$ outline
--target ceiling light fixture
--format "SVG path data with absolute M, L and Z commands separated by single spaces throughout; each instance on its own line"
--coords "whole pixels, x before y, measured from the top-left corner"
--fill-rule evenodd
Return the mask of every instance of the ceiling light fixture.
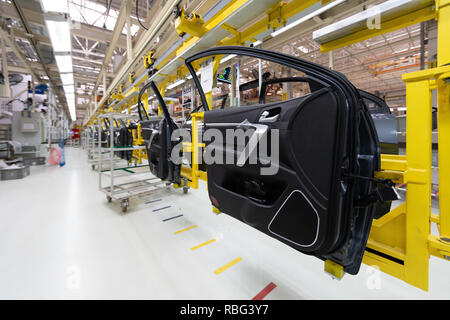
M 272 37 L 275 37 L 311 19 L 336 6 L 341 4 L 347 1 L 348 0 L 336 0 L 304 16 L 282 28 L 276 31 L 271 34 Z
M 51 12 L 64 13 L 68 13 L 68 2 L 65 0 L 40 0 L 42 8 L 44 12 Z
M 234 54 L 231 54 L 223 58 L 220 62 L 222 64 L 229 61 L 230 60 L 236 57 L 238 55 Z
M 184 83 L 186 81 L 184 80 L 180 80 L 176 82 L 171 85 L 168 86 L 167 89 L 170 90 Z
M 52 45 L 54 53 L 62 52 L 64 53 L 71 52 L 72 45 L 71 42 L 71 38 L 69 21 L 65 20 L 56 20 L 46 19 L 46 24 Z

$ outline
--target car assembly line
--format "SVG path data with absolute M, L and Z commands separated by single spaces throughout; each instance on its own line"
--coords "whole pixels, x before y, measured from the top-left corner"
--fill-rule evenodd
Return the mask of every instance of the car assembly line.
M 8 299 L 75 298 L 101 299 L 118 298 L 243 300 L 248 299 L 449 299 L 450 221 L 450 51 L 448 39 L 450 0 L 165 0 L 101 0 L 13 0 L 0 3 L 1 72 L 0 83 L 0 187 L 5 209 L 5 231 L 20 248 L 0 247 L 0 254 L 11 262 L 0 265 L 0 297 Z M 188 304 L 181 314 L 214 313 L 216 309 L 196 309 Z M 31 281 L 25 276 L 27 265 L 36 267 Z M 43 230 L 40 238 L 32 230 Z

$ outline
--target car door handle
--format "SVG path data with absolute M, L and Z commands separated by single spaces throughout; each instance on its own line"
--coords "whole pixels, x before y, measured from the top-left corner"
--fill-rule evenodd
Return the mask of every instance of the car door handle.
M 271 114 L 270 113 L 269 111 L 264 111 L 261 115 L 259 119 L 259 122 L 274 122 L 278 121 L 280 115 L 278 114 L 275 115 L 271 117 L 267 117 Z

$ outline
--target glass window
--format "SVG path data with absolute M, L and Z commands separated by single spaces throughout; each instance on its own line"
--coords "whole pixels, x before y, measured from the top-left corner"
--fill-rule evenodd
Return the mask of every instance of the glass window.
M 210 106 L 212 110 L 234 107 L 242 107 L 256 105 L 262 103 L 268 103 L 284 101 L 297 98 L 311 93 L 311 91 L 308 80 L 303 73 L 295 69 L 276 63 L 251 57 L 235 55 L 231 54 L 226 56 L 220 55 L 209 57 L 196 64 L 203 67 L 198 68 L 199 80 L 205 91 L 212 86 L 212 106 Z M 212 77 L 212 79 L 206 79 Z

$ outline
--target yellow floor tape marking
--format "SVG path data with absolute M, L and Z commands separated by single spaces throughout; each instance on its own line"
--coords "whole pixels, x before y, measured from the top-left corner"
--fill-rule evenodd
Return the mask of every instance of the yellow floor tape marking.
M 192 247 L 191 250 L 192 251 L 196 250 L 202 247 L 212 243 L 216 241 L 216 239 L 211 239 L 213 240 L 210 240 L 199 245 Z
M 239 257 L 230 262 L 218 269 L 213 272 L 217 275 L 218 275 L 223 272 L 229 268 L 233 266 L 242 260 L 242 259 L 243 258 Z
M 189 227 L 185 229 L 177 231 L 178 232 L 174 232 L 174 235 L 176 235 L 186 231 L 188 231 L 197 227 L 199 226 L 195 225 L 190 227 Z

